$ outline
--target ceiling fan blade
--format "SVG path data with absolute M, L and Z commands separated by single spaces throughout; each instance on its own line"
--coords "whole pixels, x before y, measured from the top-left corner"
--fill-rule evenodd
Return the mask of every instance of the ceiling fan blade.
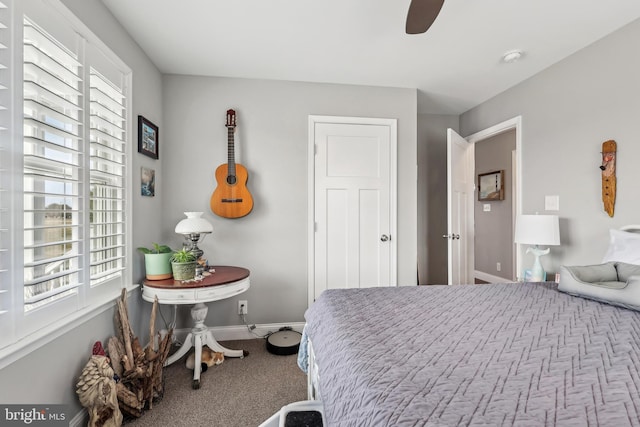
M 443 5 L 444 0 L 411 0 L 407 16 L 406 25 L 406 34 L 418 34 L 426 32 L 433 23 L 438 15 Z

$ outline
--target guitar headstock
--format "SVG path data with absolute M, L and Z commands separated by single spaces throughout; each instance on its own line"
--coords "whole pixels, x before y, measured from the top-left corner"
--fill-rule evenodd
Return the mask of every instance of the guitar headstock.
M 232 109 L 228 109 L 226 115 L 226 127 L 234 129 L 236 126 L 236 112 Z

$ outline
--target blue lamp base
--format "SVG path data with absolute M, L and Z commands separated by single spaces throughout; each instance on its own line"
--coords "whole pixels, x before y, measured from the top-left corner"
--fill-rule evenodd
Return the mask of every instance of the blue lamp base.
M 549 253 L 550 249 L 548 248 L 544 250 L 540 249 L 537 245 L 533 247 L 529 247 L 526 252 L 527 253 L 531 252 L 535 257 L 533 266 L 532 266 L 530 278 L 525 281 L 536 282 L 541 282 L 546 280 L 546 273 L 542 267 L 540 261 L 540 257 Z

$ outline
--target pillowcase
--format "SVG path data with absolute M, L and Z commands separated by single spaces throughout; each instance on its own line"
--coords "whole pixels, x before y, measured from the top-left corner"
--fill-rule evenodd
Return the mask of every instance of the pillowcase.
M 610 229 L 610 238 L 609 247 L 604 257 L 603 263 L 610 262 L 622 262 L 630 264 L 640 265 L 640 233 L 635 233 L 614 229 Z

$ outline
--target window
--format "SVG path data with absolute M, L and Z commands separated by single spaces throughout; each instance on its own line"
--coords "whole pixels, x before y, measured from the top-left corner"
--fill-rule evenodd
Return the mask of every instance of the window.
M 107 282 L 111 279 L 119 277 L 124 267 L 125 247 L 125 226 L 124 219 L 125 197 L 125 178 L 126 120 L 125 98 L 121 90 L 113 85 L 95 69 L 91 67 L 90 78 L 90 182 L 90 244 L 91 262 L 90 279 L 92 287 Z
M 7 0 L 0 0 L 0 7 L 0 336 L 12 338 L 12 330 L 9 312 L 11 298 L 10 289 L 11 278 L 10 273 L 10 248 L 9 220 L 10 201 L 9 190 L 11 186 L 9 169 L 11 164 L 9 154 L 10 150 L 10 93 L 8 89 L 10 85 L 10 49 L 10 28 L 8 4 Z
M 23 0 L 11 6 L 7 0 L 0 0 L 0 42 L 20 53 L 12 55 L 0 49 L 0 85 L 8 86 L 1 78 L 9 78 L 11 69 L 19 80 L 13 95 L 0 92 L 0 132 L 8 132 L 0 140 L 0 333 L 13 339 L 0 342 L 2 348 L 46 326 L 65 319 L 115 297 L 129 282 L 126 254 L 127 209 L 130 190 L 127 180 L 129 144 L 129 94 L 130 70 L 108 49 L 59 3 L 40 0 Z M 10 110 L 23 112 L 22 117 L 11 122 L 11 114 L 1 115 Z M 5 63 L 13 57 L 23 59 L 17 66 Z M 5 30 L 14 37 L 2 37 Z M 13 158 L 5 153 L 18 153 Z M 11 32 L 11 25 L 20 31 Z
M 25 17 L 24 22 L 23 77 L 24 141 L 23 203 L 24 251 L 24 307 L 25 313 L 77 292 L 76 288 L 82 284 L 81 228 L 83 160 L 84 148 L 82 118 L 82 66 L 75 55 L 59 44 L 29 19 Z

